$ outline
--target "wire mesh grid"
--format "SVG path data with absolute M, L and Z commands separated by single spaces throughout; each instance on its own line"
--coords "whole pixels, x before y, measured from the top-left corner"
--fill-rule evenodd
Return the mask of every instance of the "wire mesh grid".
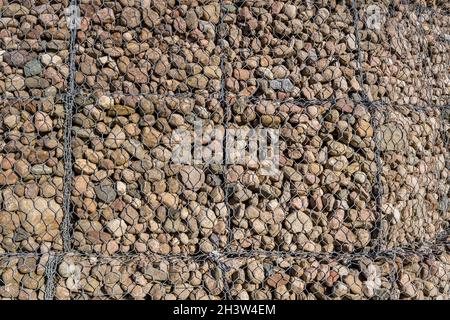
M 66 10 L 69 5 L 69 0 L 33 1 L 26 1 L 10 0 L 0 3 L 0 26 L 1 34 L 0 49 L 1 55 L 0 93 L 2 97 L 22 97 L 26 98 L 56 96 L 67 92 L 68 77 L 70 72 L 68 64 L 70 56 L 69 42 L 71 34 L 66 17 Z
M 0 254 L 8 253 L 31 252 L 43 253 L 52 250 L 58 251 L 62 250 L 62 238 L 60 232 L 60 225 L 63 219 L 63 211 L 62 207 L 63 197 L 62 189 L 63 185 L 64 170 L 63 161 L 64 102 L 53 97 L 46 98 L 8 99 L 0 100 L 1 134 L 1 148 L 0 157 L 1 161 L 0 184 L 2 207 L 0 215 L 1 217 Z
M 449 299 L 449 126 L 449 9 L 445 2 L 401 1 L 239 1 L 235 0 L 157 1 L 44 0 L 40 1 L 7 1 L 0 4 L 0 104 L 1 130 L 0 295 L 2 299 L 428 299 Z M 255 133 L 275 134 L 265 142 L 266 161 L 255 161 L 248 138 Z

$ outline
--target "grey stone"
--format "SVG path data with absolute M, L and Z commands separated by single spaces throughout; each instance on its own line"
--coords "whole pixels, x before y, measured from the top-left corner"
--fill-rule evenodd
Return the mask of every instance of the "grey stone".
M 291 92 L 293 91 L 295 87 L 291 81 L 290 79 L 279 79 L 275 80 L 271 80 L 270 83 L 271 88 L 275 90 L 280 90 L 286 92 Z
M 24 73 L 26 77 L 34 76 L 35 75 L 39 75 L 42 71 L 42 66 L 38 59 L 37 61 L 36 59 L 31 61 L 30 61 L 24 65 Z
M 113 202 L 117 195 L 113 185 L 108 181 L 103 181 L 103 182 L 96 186 L 95 188 L 95 192 L 99 200 L 100 200 L 106 203 L 110 203 Z

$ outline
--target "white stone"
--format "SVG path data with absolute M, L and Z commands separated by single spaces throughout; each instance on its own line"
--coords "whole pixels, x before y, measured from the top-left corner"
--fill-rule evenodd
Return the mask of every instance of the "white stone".
M 120 219 L 113 219 L 106 224 L 107 228 L 115 237 L 119 237 L 123 236 L 126 230 L 127 226 L 124 220 Z
M 116 184 L 116 189 L 118 194 L 121 195 L 125 195 L 126 193 L 126 184 L 124 182 L 120 181 L 119 180 Z
M 107 109 L 111 108 L 114 104 L 114 101 L 112 97 L 106 96 L 101 96 L 98 100 L 98 104 L 103 108 Z

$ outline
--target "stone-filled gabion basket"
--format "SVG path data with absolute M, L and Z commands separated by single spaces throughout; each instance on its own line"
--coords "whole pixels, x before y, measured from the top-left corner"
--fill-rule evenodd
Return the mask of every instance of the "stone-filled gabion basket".
M 447 1 L 299 0 L 0 0 L 0 299 L 39 300 L 118 300 L 122 299 L 203 300 L 450 299 L 450 56 L 450 7 Z

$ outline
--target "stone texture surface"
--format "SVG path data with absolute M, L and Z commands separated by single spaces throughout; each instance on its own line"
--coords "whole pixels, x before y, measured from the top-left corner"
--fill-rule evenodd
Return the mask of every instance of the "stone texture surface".
M 8 256 L 0 257 L 0 300 L 44 300 L 44 295 L 46 283 L 45 272 L 45 266 L 48 260 L 48 256 L 47 254 L 37 257 L 33 255 L 13 256 Z
M 102 300 L 130 299 L 137 300 L 149 299 L 156 300 L 217 300 L 223 298 L 224 294 L 223 277 L 222 272 L 217 264 L 207 259 L 203 260 L 170 258 L 166 259 L 155 256 L 145 256 L 114 258 L 102 258 L 94 256 L 81 256 L 73 254 L 67 254 L 61 261 L 57 270 L 55 299 L 60 300 L 74 299 L 79 300 L 93 299 Z
M 437 299 L 449 299 L 450 289 L 448 280 L 448 273 L 450 269 L 450 257 L 447 251 L 434 255 L 421 256 L 416 254 L 398 255 L 394 258 L 385 257 L 381 256 L 375 259 L 362 256 L 345 259 L 336 259 L 320 257 L 280 257 L 259 255 L 247 258 L 243 257 L 226 259 L 224 263 L 226 270 L 225 277 L 230 291 L 231 299 L 246 300 L 333 300 L 402 299 L 418 299 L 422 300 Z
M 349 252 L 373 249 L 374 245 L 376 222 L 375 194 L 373 189 L 376 171 L 374 134 L 370 114 L 367 109 L 346 99 L 340 99 L 336 104 L 328 103 L 319 105 L 313 104 L 306 106 L 291 102 L 279 103 L 263 100 L 252 103 L 249 99 L 236 99 L 230 107 L 234 115 L 230 127 L 245 130 L 261 127 L 279 130 L 279 167 L 276 173 L 268 175 L 264 170 L 263 162 L 245 160 L 227 166 L 227 187 L 230 198 L 232 234 L 232 250 L 255 249 L 296 252 L 300 250 L 312 252 Z
M 50 97 L 39 99 L 17 99 L 0 100 L 0 230 L 0 254 L 20 252 L 46 252 L 50 250 L 62 250 L 62 243 L 59 228 L 63 218 L 62 203 L 63 178 L 64 172 L 63 151 L 64 106 L 62 101 Z
M 432 103 L 443 106 L 450 104 L 450 21 L 449 9 L 438 8 L 440 9 L 426 11 L 432 22 L 424 26 L 426 33 L 428 45 L 429 55 L 426 59 L 430 59 L 426 71 L 427 77 L 430 77 L 432 93 Z
M 212 0 L 177 3 L 173 1 L 120 1 L 108 3 L 93 1 L 88 1 L 80 4 L 82 18 L 80 30 L 77 35 L 79 46 L 76 59 L 77 67 L 76 80 L 81 92 L 88 94 L 93 92 L 128 94 L 137 94 L 152 93 L 165 94 L 171 92 L 182 93 L 186 92 L 207 93 L 219 92 L 221 75 L 219 45 L 216 39 L 216 28 L 219 22 L 220 7 L 218 0 Z
M 54 96 L 66 92 L 69 72 L 68 60 L 69 56 L 69 49 L 70 31 L 67 24 L 65 10 L 69 5 L 69 0 L 27 1 L 21 1 L 14 0 L 0 2 L 0 96 L 29 97 Z
M 441 116 L 441 137 L 443 141 L 444 145 L 445 159 L 445 164 L 448 173 L 450 166 L 450 108 L 442 109 Z M 444 184 L 439 187 L 441 187 L 440 192 L 440 210 L 443 212 L 448 212 L 450 209 L 450 201 L 449 203 L 450 195 L 450 175 L 447 175 L 446 179 L 444 179 Z
M 358 99 L 361 88 L 356 78 L 357 62 L 357 50 L 354 24 L 350 6 L 330 2 L 305 4 L 294 1 L 236 1 L 228 0 L 223 2 L 223 23 L 219 32 L 226 56 L 224 67 L 225 88 L 230 95 L 245 96 L 257 96 L 263 98 L 284 100 L 289 97 L 301 98 L 308 100 L 334 98 L 349 95 Z
M 448 207 L 442 206 L 445 202 L 444 197 L 448 195 L 449 190 L 448 177 L 449 173 L 448 162 L 449 156 L 448 145 L 439 129 L 445 127 L 445 121 L 437 108 L 429 108 L 416 110 L 399 106 L 395 108 L 389 107 L 381 107 L 377 109 L 376 118 L 378 123 L 377 138 L 382 166 L 381 178 L 383 187 L 382 206 L 385 240 L 388 248 L 419 245 L 424 242 L 433 242 L 437 235 L 444 230 L 448 229 L 450 218 Z
M 404 3 L 398 0 L 391 3 L 384 1 L 363 0 L 358 2 L 358 10 L 360 18 L 360 45 L 362 60 L 363 87 L 368 96 L 369 100 L 374 101 L 380 100 L 394 104 L 426 105 L 431 102 L 432 86 L 432 79 L 429 70 L 431 66 L 429 59 L 431 55 L 428 50 L 429 43 L 425 35 L 431 19 L 426 10 L 420 11 L 418 2 Z M 434 68 L 441 68 L 439 65 Z
M 168 254 L 194 254 L 200 252 L 210 252 L 215 249 L 224 247 L 226 242 L 226 224 L 228 220 L 223 187 L 223 165 L 182 164 L 172 161 L 177 144 L 175 130 L 184 129 L 194 144 L 194 122 L 197 118 L 205 127 L 220 129 L 223 122 L 222 110 L 218 101 L 198 95 L 194 98 L 189 96 L 169 97 L 154 95 L 135 97 L 116 95 L 96 98 L 77 99 L 77 111 L 74 117 L 74 136 L 73 148 L 75 173 L 72 195 L 75 217 L 74 247 L 79 251 L 109 254 L 137 253 L 150 252 Z
M 449 221 L 450 170 L 450 65 L 450 6 L 444 1 L 355 1 L 360 21 L 355 25 L 351 1 L 297 1 L 225 0 L 165 1 L 161 0 L 79 1 L 81 17 L 75 43 L 75 99 L 72 137 L 73 175 L 70 204 L 74 253 L 62 254 L 61 224 L 63 220 L 64 132 L 64 103 L 60 96 L 68 90 L 70 32 L 65 10 L 70 4 L 69 0 L 0 1 L 0 299 L 44 299 L 48 252 L 58 253 L 55 299 L 450 299 Z M 209 162 L 217 149 L 224 151 L 223 143 L 194 132 L 195 122 L 200 120 L 204 132 L 222 136 L 227 130 L 279 129 L 279 172 L 267 174 L 268 162 L 249 159 L 235 163 Z M 173 157 L 192 153 L 195 139 L 205 148 L 207 159 L 179 164 Z M 192 141 L 180 155 L 177 146 L 191 137 Z M 371 110 L 361 102 L 365 94 L 374 103 Z M 437 241 L 447 247 L 422 247 Z

